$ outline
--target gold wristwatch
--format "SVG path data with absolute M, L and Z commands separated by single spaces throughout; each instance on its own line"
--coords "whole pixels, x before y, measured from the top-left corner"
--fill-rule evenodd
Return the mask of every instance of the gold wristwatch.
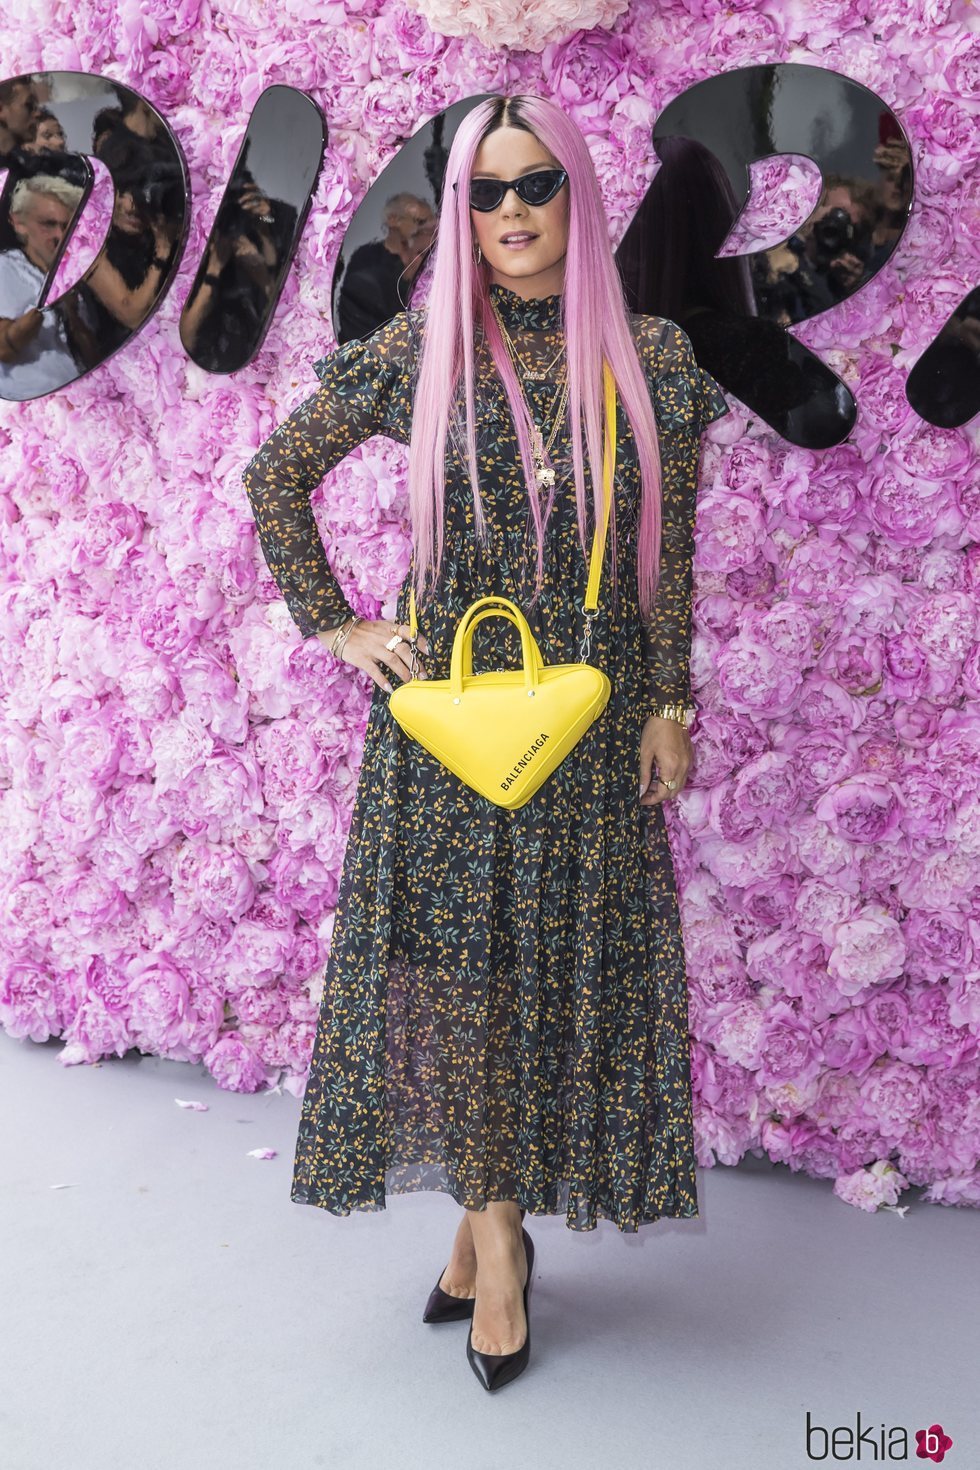
M 680 703 L 673 704 L 654 704 L 650 706 L 650 715 L 673 720 L 687 728 L 692 724 L 696 714 L 696 709 Z

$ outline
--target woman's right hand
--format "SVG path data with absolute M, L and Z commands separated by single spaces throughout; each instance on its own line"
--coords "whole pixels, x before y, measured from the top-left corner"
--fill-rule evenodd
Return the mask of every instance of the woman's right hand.
M 410 627 L 389 619 L 372 620 L 364 618 L 357 622 L 345 641 L 340 657 L 341 661 L 363 669 L 386 693 L 393 691 L 379 664 L 385 665 L 393 670 L 404 683 L 412 680 L 411 665 Z M 319 631 L 317 636 L 329 648 L 341 625 L 332 629 Z M 429 654 L 429 645 L 424 635 L 418 634 L 416 644 L 419 653 Z M 397 631 L 405 641 L 390 649 L 385 646 Z M 427 675 L 423 665 L 419 661 L 417 677 L 424 679 Z

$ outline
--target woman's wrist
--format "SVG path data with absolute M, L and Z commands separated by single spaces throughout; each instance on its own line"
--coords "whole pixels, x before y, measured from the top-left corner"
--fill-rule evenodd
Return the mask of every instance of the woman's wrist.
M 331 653 L 340 660 L 346 642 L 355 625 L 364 619 L 360 616 L 351 612 L 348 618 L 338 625 L 321 631 L 320 636 L 329 645 Z
M 671 720 L 689 729 L 697 711 L 693 706 L 680 702 L 669 703 L 663 702 L 652 702 L 649 708 L 649 716 Z

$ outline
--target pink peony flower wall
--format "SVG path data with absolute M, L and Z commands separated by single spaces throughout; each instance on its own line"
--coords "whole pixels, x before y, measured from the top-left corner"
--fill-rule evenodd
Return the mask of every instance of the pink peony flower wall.
M 191 166 L 194 212 L 182 270 L 167 301 L 138 339 L 85 379 L 40 401 L 0 404 L 3 869 L 0 1022 L 13 1038 L 63 1038 L 62 1063 L 91 1062 L 130 1049 L 202 1062 L 224 1088 L 301 1090 L 312 1043 L 371 683 L 312 640 L 302 644 L 258 550 L 239 475 L 259 443 L 316 383 L 311 362 L 333 346 L 328 290 L 344 230 L 365 191 L 416 124 L 474 92 L 528 89 L 559 99 L 589 138 L 617 242 L 657 166 L 649 136 L 658 111 L 689 85 L 718 71 L 766 61 L 806 61 L 872 86 L 895 108 L 913 144 L 917 196 L 902 247 L 868 289 L 795 331 L 853 387 L 860 413 L 849 441 L 827 452 L 802 451 L 781 440 L 738 404 L 704 436 L 692 674 L 702 713 L 691 783 L 669 814 L 688 946 L 699 1162 L 736 1163 L 749 1149 L 829 1181 L 842 1199 L 865 1210 L 893 1204 L 910 1183 L 934 1203 L 980 1205 L 980 629 L 980 483 L 976 426 L 940 431 L 916 418 L 904 396 L 905 376 L 965 292 L 980 281 L 980 36 L 966 0 L 755 3 L 707 0 L 471 5 L 471 31 L 448 37 L 430 29 L 457 11 L 438 0 L 291 0 L 219 14 L 193 0 L 148 0 L 138 8 L 29 0 L 0 18 L 6 75 L 51 68 L 97 72 L 134 86 L 169 117 Z M 176 323 L 251 109 L 263 88 L 279 81 L 307 91 L 324 110 L 331 137 L 313 208 L 275 323 L 254 363 L 228 379 L 199 371 L 181 351 Z M 390 613 L 408 558 L 403 449 L 374 439 L 329 476 L 314 502 L 333 565 L 355 605 L 371 617 Z M 800 160 L 753 171 L 758 239 L 798 207 L 814 179 Z

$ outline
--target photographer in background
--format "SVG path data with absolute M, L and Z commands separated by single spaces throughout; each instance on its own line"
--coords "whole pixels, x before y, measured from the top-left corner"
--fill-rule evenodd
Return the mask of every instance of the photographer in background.
M 288 263 L 289 244 L 296 228 L 297 210 L 291 202 L 266 195 L 247 169 L 238 169 L 216 218 L 205 261 L 182 313 L 180 327 L 182 344 L 196 363 L 207 371 L 228 373 L 242 366 L 252 356 L 276 297 L 277 286 Z
M 91 318 L 100 361 L 111 355 L 138 329 L 152 309 L 170 269 L 186 206 L 183 176 L 160 132 L 157 118 L 142 100 L 121 95 L 121 109 L 105 111 L 98 116 L 94 151 L 111 175 L 115 188 L 115 201 L 103 251 L 79 288 L 87 318 Z
M 384 237 L 363 244 L 354 251 L 340 286 L 338 342 L 342 344 L 369 334 L 407 308 L 411 300 L 414 282 L 431 249 L 435 228 L 435 215 L 428 201 L 412 192 L 401 192 L 386 200 L 383 221 Z
M 38 308 L 38 302 L 83 194 L 80 187 L 54 175 L 39 174 L 18 180 L 11 194 L 10 221 L 19 244 L 0 252 L 0 398 L 22 401 L 41 396 L 78 376 L 72 329 L 75 324 L 76 302 L 70 297 L 63 306 Z

